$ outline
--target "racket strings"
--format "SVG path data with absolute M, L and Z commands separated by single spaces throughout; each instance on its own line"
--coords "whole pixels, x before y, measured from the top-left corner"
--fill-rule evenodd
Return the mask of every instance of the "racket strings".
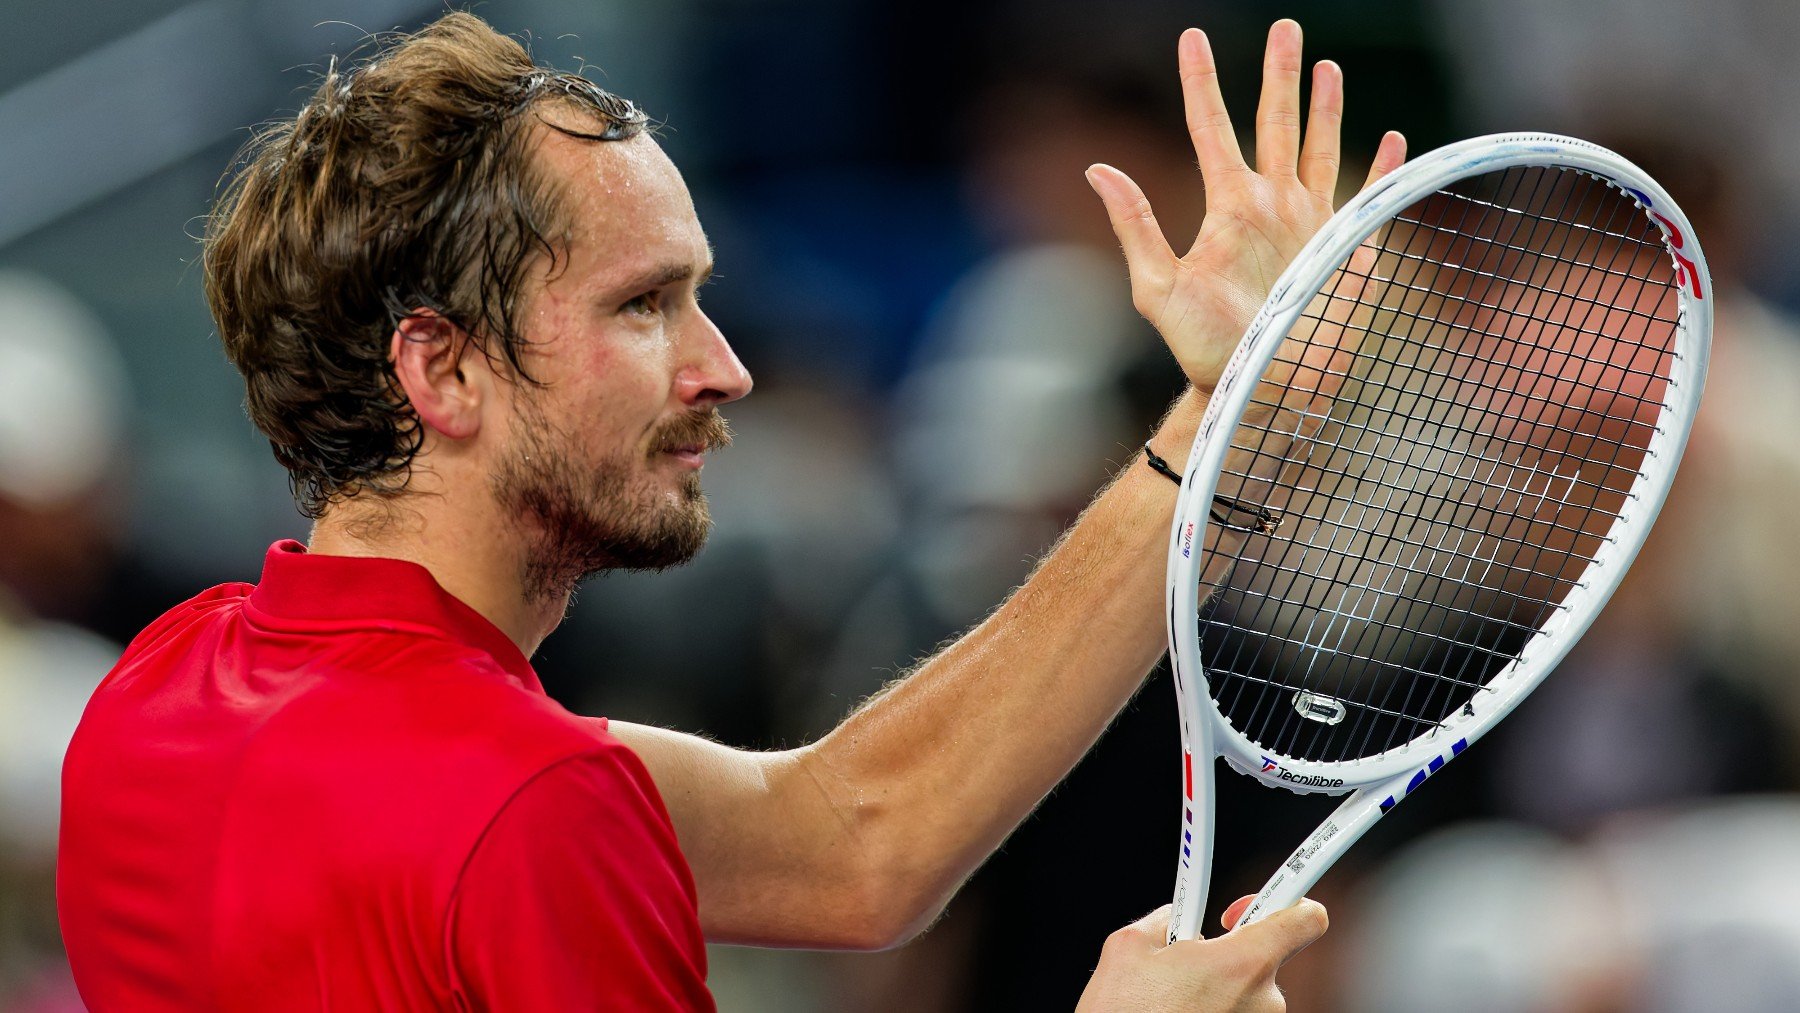
M 1221 476 L 1220 493 L 1278 509 L 1288 521 L 1272 535 L 1208 529 L 1205 551 L 1225 560 L 1218 588 L 1197 617 L 1210 690 L 1225 719 L 1271 752 L 1326 763 L 1390 750 L 1440 725 L 1510 665 L 1580 581 L 1629 496 L 1667 393 L 1676 327 L 1673 272 L 1659 235 L 1630 200 L 1589 175 L 1534 167 L 1475 177 L 1419 203 L 1390 225 L 1364 258 L 1341 271 L 1293 327 L 1233 436 L 1234 460 Z
M 1620 344 L 1630 348 L 1629 361 L 1637 361 L 1646 349 L 1652 353 L 1648 358 L 1653 363 L 1652 378 L 1659 383 L 1647 384 L 1632 406 L 1640 412 L 1649 407 L 1655 409 L 1652 418 L 1660 418 L 1667 385 L 1660 383 L 1672 367 L 1673 344 L 1679 323 L 1672 309 L 1665 315 L 1636 313 L 1647 325 L 1643 333 L 1657 335 L 1654 349 L 1641 340 L 1618 342 L 1619 323 L 1611 317 L 1621 303 L 1626 307 L 1627 324 L 1647 290 L 1653 293 L 1655 307 L 1659 310 L 1673 306 L 1672 267 L 1663 251 L 1641 239 L 1645 235 L 1655 235 L 1634 203 L 1620 198 L 1617 193 L 1590 176 L 1563 174 L 1564 180 L 1575 179 L 1581 192 L 1606 203 L 1606 220 L 1598 234 L 1623 237 L 1610 245 L 1612 253 L 1607 262 L 1582 272 L 1581 281 L 1589 284 L 1596 276 L 1601 282 L 1599 295 L 1609 296 L 1608 302 L 1598 298 L 1577 299 L 1583 315 L 1576 332 L 1589 338 L 1586 347 L 1576 349 L 1583 357 L 1594 353 L 1610 328 L 1610 338 L 1617 343 L 1604 360 L 1611 365 Z M 1565 573 L 1576 559 L 1590 565 L 1605 536 L 1586 533 L 1598 515 L 1609 531 L 1635 479 L 1655 425 L 1651 422 L 1632 434 L 1632 442 L 1613 441 L 1601 473 L 1619 487 L 1611 508 L 1601 508 L 1602 498 L 1597 497 L 1583 508 L 1581 532 L 1563 555 L 1555 572 L 1543 565 L 1543 555 L 1550 550 L 1548 541 L 1534 547 L 1532 568 L 1544 573 Z M 1609 292 L 1604 283 L 1606 276 L 1627 273 L 1618 267 L 1621 258 L 1628 265 L 1644 259 L 1650 268 L 1660 264 L 1664 269 L 1664 282 L 1654 289 L 1650 270 Z M 1534 609 L 1532 625 L 1540 628 L 1552 609 L 1546 602 L 1532 602 L 1528 595 L 1514 594 L 1510 598 L 1504 619 L 1510 621 L 1529 602 Z M 1590 432 L 1578 454 L 1572 444 L 1565 453 L 1572 459 L 1579 457 L 1585 464 L 1599 461 L 1605 443 L 1598 432 Z M 1564 227 L 1562 234 L 1565 242 L 1576 238 L 1578 250 L 1597 233 L 1591 230 Z M 1623 384 L 1626 378 L 1615 371 L 1601 370 L 1601 377 L 1608 381 L 1609 406 L 1620 391 L 1614 392 L 1609 384 Z M 1466 674 L 1477 655 L 1464 650 L 1457 674 Z M 1534 305 L 1532 318 L 1541 320 L 1539 333 L 1552 322 L 1549 314 L 1538 315 Z M 1434 690 L 1428 689 L 1424 710 L 1432 711 Z M 1592 424 L 1594 413 L 1583 406 L 1583 424 Z M 1552 290 L 1540 287 L 1533 296 L 1534 304 Z M 1636 224 L 1638 236 L 1623 231 L 1628 224 Z M 1417 686 L 1408 686 L 1408 704 Z M 1467 623 L 1466 616 L 1458 620 L 1460 631 Z M 1592 321 L 1597 310 L 1601 321 Z M 1542 175 L 1551 175 L 1548 170 L 1538 170 Z M 1581 224 L 1577 215 L 1572 224 Z M 1655 326 L 1659 321 L 1667 326 Z
M 1364 709 L 1358 712 L 1356 723 L 1352 725 L 1352 730 L 1367 724 L 1373 727 L 1386 724 L 1389 728 L 1390 735 L 1401 734 L 1407 730 L 1406 726 L 1397 725 L 1392 722 L 1370 721 L 1373 715 L 1392 715 L 1396 713 L 1387 707 L 1371 703 L 1367 698 L 1359 701 Z M 1370 681 L 1377 685 L 1386 685 L 1390 691 L 1393 684 L 1413 672 L 1413 668 L 1408 664 L 1382 666 L 1376 669 Z M 1305 656 L 1307 666 L 1302 676 L 1309 676 L 1319 660 L 1319 646 L 1313 646 L 1311 642 L 1316 630 L 1320 612 L 1315 611 L 1307 625 L 1305 639 L 1312 653 Z M 1299 561 L 1303 566 L 1294 568 L 1297 573 L 1308 563 L 1323 570 L 1324 566 L 1332 562 L 1329 558 L 1307 560 L 1307 554 L 1317 555 L 1318 547 L 1315 530 L 1313 538 L 1308 540 L 1306 548 Z M 1336 466 L 1325 473 L 1333 479 L 1335 490 L 1345 477 L 1355 473 L 1351 467 L 1345 466 L 1355 462 L 1336 462 Z M 1267 691 L 1269 687 L 1265 685 L 1255 701 L 1254 716 L 1261 716 L 1265 706 L 1271 703 Z M 1331 624 L 1344 617 L 1342 610 L 1336 607 L 1332 607 L 1327 610 L 1330 614 L 1327 623 L 1326 632 L 1330 630 Z M 1342 567 L 1348 556 L 1337 559 L 1337 571 L 1326 575 L 1328 580 L 1335 580 L 1341 576 Z M 1353 288 L 1359 297 L 1364 290 L 1369 278 L 1365 275 L 1358 278 Z M 1426 472 L 1421 471 L 1415 474 L 1414 482 L 1406 492 L 1413 493 L 1418 492 L 1417 480 L 1425 476 Z M 1436 545 L 1432 546 L 1433 556 L 1444 548 L 1445 538 L 1439 538 Z M 1466 218 L 1467 206 L 1465 206 L 1463 219 L 1458 221 L 1453 228 L 1459 230 L 1467 225 Z M 1408 364 L 1408 373 L 1417 373 L 1419 362 L 1416 358 L 1413 363 Z M 1358 525 L 1366 519 L 1367 508 L 1365 505 L 1357 518 Z M 1378 595 L 1387 591 L 1385 579 L 1379 587 L 1373 588 Z M 1261 661 L 1266 644 L 1258 644 L 1257 660 Z M 1334 546 L 1329 540 L 1323 548 L 1327 554 Z M 1288 729 L 1285 725 L 1276 739 L 1283 739 Z M 1295 578 L 1290 577 L 1289 586 L 1284 593 L 1291 592 Z M 1373 580 L 1362 586 L 1362 593 L 1367 593 Z M 1416 258 L 1417 264 L 1413 265 L 1415 273 L 1419 270 L 1417 263 L 1425 263 L 1422 258 Z M 1380 464 L 1384 472 L 1388 465 L 1385 457 Z M 1425 234 L 1416 232 L 1410 238 L 1417 239 Z M 1391 229 L 1387 238 L 1391 241 L 1396 232 Z M 1343 514 L 1347 519 L 1350 515 L 1350 509 L 1348 506 Z M 1345 279 L 1340 275 L 1338 288 L 1341 288 Z M 1318 577 L 1309 577 L 1316 587 Z M 1351 585 L 1345 585 L 1344 590 L 1347 594 Z M 1340 296 L 1335 288 L 1331 296 Z M 1293 662 L 1298 663 L 1300 657 L 1294 657 Z M 1414 558 L 1422 554 L 1415 551 Z M 1356 562 L 1366 562 L 1366 557 Z M 1352 498 L 1351 504 L 1355 507 L 1356 503 Z M 1469 570 L 1465 566 L 1465 577 Z M 1311 453 L 1307 455 L 1310 463 Z M 1329 585 L 1325 588 L 1329 594 Z M 1262 441 L 1258 440 L 1259 449 Z
M 1408 694 L 1409 698 L 1408 703 L 1410 706 L 1410 699 L 1418 690 L 1421 684 L 1415 680 L 1408 687 Z M 1521 604 L 1522 597 L 1516 597 L 1511 604 L 1510 612 L 1517 612 L 1519 604 Z M 1457 617 L 1459 627 L 1466 628 L 1469 616 L 1465 615 Z M 1476 656 L 1465 650 L 1463 667 L 1466 668 L 1470 660 Z M 1505 242 L 1504 238 L 1499 239 L 1500 244 L 1510 248 L 1513 244 Z M 1427 686 L 1428 697 L 1437 688 L 1434 686 Z M 1571 232 L 1566 232 L 1564 237 L 1574 236 L 1578 234 Z M 1484 285 L 1492 285 L 1492 279 L 1484 280 Z M 1390 694 L 1395 684 L 1390 683 L 1389 688 Z M 1541 298 L 1541 292 L 1536 295 Z M 1541 561 L 1534 565 L 1541 565 Z M 1537 312 L 1534 307 L 1533 312 Z M 1520 497 L 1522 502 L 1524 497 Z M 1541 622 L 1541 614 L 1539 618 Z
M 1543 489 L 1548 492 L 1557 478 L 1574 488 L 1598 492 L 1610 489 L 1603 483 L 1574 474 L 1568 475 L 1552 474 Z M 1317 486 L 1295 485 L 1294 492 L 1331 502 L 1351 502 L 1336 495 L 1335 490 Z M 1521 493 L 1517 489 L 1468 476 L 1467 481 L 1471 487 L 1499 493 Z M 1472 450 L 1466 457 L 1471 464 L 1511 465 L 1503 456 L 1486 456 Z M 1222 475 L 1247 481 L 1254 481 L 1258 478 L 1251 470 L 1229 469 L 1222 470 Z M 1337 525 L 1337 521 L 1323 514 L 1299 513 L 1304 518 L 1326 524 Z M 1387 460 L 1386 456 L 1355 449 L 1352 454 L 1377 462 Z M 1595 440 L 1596 444 L 1630 450 L 1631 444 L 1620 441 Z M 1427 492 L 1417 494 L 1422 498 L 1443 502 L 1451 497 L 1443 493 Z M 1548 521 L 1553 527 L 1573 532 L 1581 529 L 1553 521 Z M 1637 424 L 1635 420 L 1621 419 L 1607 415 L 1598 415 L 1602 419 Z M 1560 434 L 1580 435 L 1578 431 L 1549 427 Z M 1527 449 L 1533 445 L 1522 441 L 1503 441 Z M 1382 435 L 1379 431 L 1357 426 L 1369 435 Z
M 1597 379 L 1585 380 L 1578 376 L 1570 377 L 1558 376 L 1556 395 L 1523 391 L 1517 392 L 1519 397 L 1542 402 L 1555 403 L 1558 399 L 1583 390 L 1596 393 L 1606 390 Z M 1661 381 L 1667 375 L 1650 366 L 1641 366 L 1634 363 L 1608 364 L 1607 374 Z M 1421 354 L 1445 351 L 1424 340 L 1416 340 L 1405 332 L 1390 332 L 1387 337 L 1396 345 L 1396 351 L 1415 351 Z M 1479 328 L 1469 328 L 1471 336 L 1503 341 L 1510 340 L 1506 335 Z M 1652 324 L 1672 324 L 1673 321 L 1635 311 L 1625 313 Z M 1401 282 L 1390 282 L 1388 286 L 1431 295 L 1430 290 Z M 1458 358 L 1474 363 L 1482 361 L 1473 352 L 1458 350 L 1448 353 Z M 1252 397 L 1250 405 L 1278 410 L 1284 406 Z M 1394 317 L 1418 321 L 1423 320 L 1416 312 L 1395 310 Z M 1327 372 L 1325 376 L 1337 380 L 1355 379 L 1345 373 Z M 1635 423 L 1639 420 L 1602 413 L 1609 420 Z M 1579 356 L 1562 356 L 1567 360 L 1574 360 Z M 1429 396 L 1420 391 L 1420 396 Z
M 1429 714 L 1435 714 L 1459 702 L 1455 697 L 1447 697 L 1441 705 L 1437 700 L 1439 686 L 1435 683 L 1426 683 L 1419 680 L 1412 680 L 1406 683 L 1406 699 L 1398 708 L 1409 713 L 1413 713 L 1413 702 L 1422 686 L 1425 690 L 1425 698 L 1420 709 Z M 1449 637 L 1451 642 L 1465 646 L 1461 652 L 1462 660 L 1458 668 L 1458 672 L 1465 672 L 1480 656 L 1466 648 L 1471 641 L 1487 634 L 1484 624 L 1478 621 L 1474 631 L 1469 630 L 1469 615 L 1455 616 L 1456 628 Z M 1547 289 L 1538 288 L 1530 293 L 1530 305 L 1524 308 L 1534 321 L 1550 317 L 1539 304 L 1544 299 Z M 1522 547 L 1514 555 L 1521 555 L 1527 551 L 1531 552 L 1532 558 L 1530 566 L 1534 570 L 1549 569 L 1542 558 L 1543 553 L 1549 542 L 1538 542 L 1530 551 Z M 1506 619 L 1512 619 L 1529 596 L 1514 593 L 1507 605 Z M 1535 601 L 1532 606 L 1535 612 L 1530 625 L 1535 626 L 1543 621 L 1548 611 L 1544 602 Z M 1575 230 L 1566 229 L 1560 234 L 1565 243 L 1571 239 L 1578 240 L 1578 245 L 1588 237 Z M 1516 251 L 1516 247 L 1502 236 L 1496 236 L 1496 245 L 1504 250 Z M 1446 614 L 1440 614 L 1436 635 L 1443 637 L 1443 628 L 1452 618 Z M 1497 281 L 1494 277 L 1481 279 L 1483 294 L 1491 290 Z M 1387 701 L 1401 682 L 1390 681 L 1384 693 L 1383 702 Z M 1534 235 L 1525 242 L 1534 247 L 1541 246 L 1548 236 Z M 1554 561 L 1559 570 L 1566 567 L 1574 553 L 1571 548 L 1563 560 Z M 1554 253 L 1550 253 L 1547 259 L 1559 261 L 1563 259 L 1560 255 L 1565 246 Z M 1597 301 L 1589 301 L 1583 314 L 1584 318 L 1589 316 Z M 1491 666 L 1483 664 L 1481 668 L 1484 679 L 1492 675 Z M 1592 439 L 1582 456 L 1594 457 Z M 1565 218 L 1567 209 L 1566 205 L 1558 211 L 1559 219 Z M 1564 505 L 1566 505 L 1568 494 L 1574 490 L 1572 481 L 1564 496 Z M 1534 233 L 1538 231 L 1536 223 L 1530 223 L 1527 230 Z M 1532 273 L 1535 278 L 1543 269 L 1540 263 Z M 1587 354 L 1591 349 L 1576 348 L 1578 354 Z M 1588 180 L 1583 188 L 1591 190 L 1595 184 Z M 1564 191 L 1572 195 L 1580 191 L 1577 187 Z M 1492 574 L 1491 564 L 1484 572 L 1484 578 Z M 1521 413 L 1531 410 L 1532 406 L 1524 405 Z M 1583 319 L 1580 326 L 1585 332 L 1587 320 Z M 1500 546 L 1496 546 L 1494 555 L 1497 561 Z M 1511 388 L 1516 391 L 1522 384 L 1514 383 Z M 1614 246 L 1615 256 L 1622 247 Z M 1520 495 L 1519 501 L 1522 505 L 1526 498 Z M 1390 729 L 1390 735 L 1396 734 L 1397 729 Z M 1534 519 L 1540 511 L 1534 509 L 1533 513 Z M 1543 503 L 1543 497 L 1539 497 L 1539 508 Z M 1619 205 L 1615 203 L 1614 208 L 1616 213 Z M 1368 738 L 1373 736 L 1365 736 L 1365 746 Z M 1476 301 L 1485 301 L 1478 296 Z M 1485 579 L 1483 583 L 1494 583 Z M 1549 365 L 1546 357 L 1545 367 Z M 1477 636 L 1468 636 L 1471 632 Z M 1478 202 L 1484 205 L 1488 202 Z M 1532 470 L 1537 470 L 1534 464 Z

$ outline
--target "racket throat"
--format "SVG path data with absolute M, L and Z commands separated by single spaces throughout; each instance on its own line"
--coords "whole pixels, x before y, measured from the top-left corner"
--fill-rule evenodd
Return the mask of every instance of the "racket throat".
M 1395 781 L 1356 790 L 1288 856 L 1240 917 L 1237 926 L 1246 925 L 1297 903 L 1335 863 L 1341 855 L 1373 826 L 1392 805 L 1383 805 L 1399 786 L 1403 796 L 1404 777 Z

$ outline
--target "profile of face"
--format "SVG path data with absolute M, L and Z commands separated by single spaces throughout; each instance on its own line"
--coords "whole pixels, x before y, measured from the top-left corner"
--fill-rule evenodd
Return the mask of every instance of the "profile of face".
M 729 443 L 730 433 L 717 407 L 748 394 L 752 379 L 696 299 L 712 268 L 712 255 L 684 182 L 667 156 L 648 135 L 617 142 L 582 141 L 545 129 L 536 155 L 562 192 L 571 225 L 562 257 L 539 267 L 540 275 L 526 293 L 523 320 L 525 369 L 538 384 L 514 382 L 500 386 L 508 403 L 488 469 L 490 490 L 504 517 L 517 519 L 526 541 L 525 585 L 529 596 L 566 595 L 585 576 L 608 569 L 658 569 L 686 562 L 700 550 L 711 524 L 699 477 L 705 453 Z

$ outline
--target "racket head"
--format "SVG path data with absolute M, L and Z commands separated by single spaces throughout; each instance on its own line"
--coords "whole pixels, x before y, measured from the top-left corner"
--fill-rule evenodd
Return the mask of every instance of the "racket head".
M 1680 460 L 1704 380 L 1711 333 L 1711 285 L 1703 255 L 1684 215 L 1666 192 L 1628 161 L 1594 144 L 1550 134 L 1498 134 L 1449 145 L 1403 166 L 1351 201 L 1311 240 L 1281 276 L 1229 362 L 1209 404 L 1190 454 L 1171 531 L 1167 590 L 1171 653 L 1185 747 L 1197 764 L 1222 754 L 1234 768 L 1290 790 L 1339 793 L 1388 780 L 1408 771 L 1434 769 L 1512 710 L 1567 653 L 1603 606 L 1644 541 Z M 1538 599 L 1547 607 L 1517 648 L 1467 685 L 1440 695 L 1441 715 L 1405 714 L 1411 734 L 1388 733 L 1377 749 L 1371 734 L 1361 748 L 1300 749 L 1300 737 L 1262 727 L 1217 700 L 1222 682 L 1244 674 L 1207 672 L 1201 574 L 1218 569 L 1223 526 L 1210 522 L 1223 466 L 1265 374 L 1289 337 L 1360 245 L 1410 208 L 1428 217 L 1433 196 L 1468 180 L 1537 169 L 1596 181 L 1638 208 L 1646 235 L 1661 240 L 1674 293 L 1664 381 L 1639 403 L 1660 402 L 1652 425 L 1636 431 L 1629 487 L 1594 481 L 1593 498 L 1617 498 L 1620 504 L 1603 528 L 1573 534 L 1588 560 L 1571 579 Z M 1285 728 L 1316 732 L 1303 711 L 1319 708 L 1314 724 L 1337 725 L 1358 703 L 1353 698 L 1291 682 L 1275 689 L 1268 714 L 1280 713 Z M 1536 494 L 1533 482 L 1568 506 L 1580 479 L 1549 468 L 1538 479 L 1522 464 L 1492 487 L 1508 490 L 1517 474 L 1526 474 L 1521 502 Z M 1311 424 L 1352 432 L 1355 419 L 1331 419 L 1328 407 Z M 1536 431 L 1499 433 L 1506 446 L 1526 447 Z M 1445 450 L 1479 462 L 1502 455 L 1453 447 Z M 1313 604 L 1314 617 L 1329 611 L 1355 619 L 1355 607 L 1321 608 Z M 1416 567 L 1390 560 L 1388 578 Z M 1490 403 L 1476 408 L 1492 418 L 1507 414 Z M 1531 250 L 1501 241 L 1498 245 L 1528 256 Z M 1364 597 L 1377 582 L 1372 575 L 1362 584 Z M 1367 636 L 1372 617 L 1364 616 L 1360 635 Z M 1194 801 L 1189 797 L 1184 818 L 1192 821 Z M 1449 223 L 1414 222 L 1422 230 Z M 1353 367 L 1337 382 L 1352 383 Z M 1455 527 L 1455 513 L 1440 527 Z M 1389 416 L 1406 416 L 1404 404 Z

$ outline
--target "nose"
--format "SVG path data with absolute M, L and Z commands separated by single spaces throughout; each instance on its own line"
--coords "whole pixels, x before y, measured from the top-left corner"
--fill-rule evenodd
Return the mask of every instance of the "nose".
M 690 353 L 689 364 L 683 368 L 676 378 L 676 393 L 682 403 L 691 407 L 715 406 L 737 400 L 751 392 L 753 382 L 749 372 L 733 351 L 720 329 L 705 314 L 697 314 L 697 325 L 693 330 L 694 350 Z

